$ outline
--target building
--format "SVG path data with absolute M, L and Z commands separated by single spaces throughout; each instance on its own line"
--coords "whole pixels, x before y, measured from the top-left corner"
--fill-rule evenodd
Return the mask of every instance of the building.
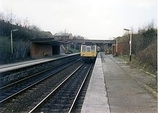
M 115 56 L 120 55 L 125 55 L 129 54 L 129 40 L 128 39 L 124 40 L 120 40 L 120 37 L 116 37 L 118 38 L 115 38 L 115 43 L 113 45 L 113 53 L 112 51 L 113 55 L 117 55 Z M 126 38 L 126 37 L 125 36 L 125 38 Z
M 42 58 L 48 56 L 52 56 L 58 54 L 60 54 L 60 42 L 54 40 L 54 38 L 41 38 L 37 39 L 32 39 L 31 41 L 30 48 L 30 52 L 31 58 Z
M 73 39 L 73 37 L 71 33 L 57 33 L 55 34 L 54 35 L 54 39 L 58 41 L 68 41 L 69 39 Z

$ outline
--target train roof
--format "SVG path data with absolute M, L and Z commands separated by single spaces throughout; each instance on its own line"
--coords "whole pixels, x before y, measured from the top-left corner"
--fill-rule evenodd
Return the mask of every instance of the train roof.
M 82 45 L 97 45 L 95 43 L 91 42 L 86 42 L 82 43 Z

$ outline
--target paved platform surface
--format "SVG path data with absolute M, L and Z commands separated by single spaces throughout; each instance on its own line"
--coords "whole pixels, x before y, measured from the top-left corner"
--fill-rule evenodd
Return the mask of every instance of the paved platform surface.
M 111 55 L 105 55 L 104 53 L 100 53 L 100 54 L 97 59 L 95 68 L 94 68 L 92 76 L 88 88 L 82 108 L 81 112 L 84 113 L 157 113 L 157 99 L 139 84 L 140 81 L 143 84 L 150 82 L 155 82 L 155 79 L 152 78 L 148 76 L 144 73 L 137 69 L 132 69 L 126 64 L 118 58 L 115 58 Z M 101 56 L 102 58 L 99 57 Z M 140 80 L 139 82 L 137 81 Z
M 73 54 L 69 54 L 59 55 L 55 55 L 51 57 L 47 57 L 38 59 L 30 60 L 27 61 L 15 62 L 7 64 L 1 64 L 0 67 L 0 73 L 3 72 L 12 70 L 20 68 L 29 66 L 42 63 L 54 60 L 69 56 L 74 55 L 76 55 L 80 53 L 75 53 Z
M 84 113 L 110 113 L 109 105 L 108 102 L 106 88 L 105 90 L 104 76 L 102 68 L 102 66 L 100 54 L 98 54 L 98 58 L 96 60 L 92 75 L 91 77 L 87 91 L 84 102 L 82 106 L 81 112 Z

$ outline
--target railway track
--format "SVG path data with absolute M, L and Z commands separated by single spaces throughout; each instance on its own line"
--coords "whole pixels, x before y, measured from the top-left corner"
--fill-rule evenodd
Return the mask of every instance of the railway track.
M 78 62 L 77 61 L 73 61 L 75 62 L 72 62 L 64 64 L 60 64 L 59 66 L 47 69 L 35 74 L 28 77 L 22 78 L 24 79 L 17 80 L 17 81 L 10 84 L 6 85 L 2 87 L 0 87 L 0 103 L 3 103 L 9 100 L 15 96 L 21 93 L 31 87 L 32 87 L 37 84 L 48 78 L 54 74 L 71 65 L 74 63 Z
M 82 88 L 88 75 L 90 72 L 92 65 L 90 64 L 82 64 L 74 71 L 68 76 L 53 90 L 47 95 L 34 107 L 29 111 L 29 113 L 38 112 L 44 112 L 42 113 L 49 112 L 65 112 L 70 113 L 72 110 L 75 103 Z
M 54 70 L 54 72 L 51 72 L 47 70 L 47 71 L 40 75 L 41 76 L 41 80 L 37 79 L 36 76 L 34 76 L 28 79 L 19 81 L 19 82 L 12 84 L 9 85 L 1 88 L 0 90 L 4 92 L 0 94 L 1 95 L 4 99 L 1 99 L 0 107 L 0 113 L 7 113 L 14 112 L 18 113 L 29 112 L 28 110 L 34 109 L 32 108 L 37 105 L 38 105 L 38 103 L 42 101 L 51 91 L 55 90 L 57 86 L 65 80 L 72 72 L 73 71 L 80 65 L 81 65 L 82 61 L 78 60 L 76 62 L 64 65 L 66 66 L 64 67 L 60 67 L 60 69 L 56 68 L 55 68 L 51 69 L 53 71 Z M 2 94 L 6 94 L 7 99 L 3 97 L 5 97 L 4 95 L 2 96 Z M 43 78 L 42 77 L 43 74 L 45 76 L 45 79 Z M 46 77 L 46 76 L 47 74 L 51 75 Z M 7 96 L 9 94 L 13 95 L 11 96 Z M 67 82 L 65 81 L 63 84 L 64 84 Z M 24 85 L 26 85 L 25 88 L 24 89 Z M 71 89 L 71 85 L 69 88 Z M 82 69 L 81 69 L 82 71 L 84 70 Z M 34 83 L 32 82 L 33 80 L 34 82 Z M 25 84 L 29 84 L 27 85 Z M 85 71 L 84 72 L 85 74 Z M 9 92 L 10 91 L 12 92 Z
M 25 95 L 25 92 L 29 92 L 30 89 L 34 89 L 34 87 L 38 86 L 38 85 L 43 83 L 43 81 L 45 81 L 50 78 L 53 77 L 51 78 L 55 77 L 54 78 L 57 76 L 54 76 L 61 71 L 67 69 L 69 67 L 74 66 L 80 64 L 80 59 L 79 59 L 75 61 L 64 64 L 61 64 L 61 65 L 44 71 L 26 78 L 20 80 L 13 83 L 12 83 L 0 88 L 0 112 L 4 110 L 4 113 L 9 113 L 13 111 L 14 111 L 14 109 L 12 110 L 7 108 L 7 105 L 11 105 L 15 102 L 14 101 L 18 100 L 21 95 Z M 59 79 L 63 78 L 65 77 L 57 77 Z M 55 82 L 54 83 L 55 85 Z

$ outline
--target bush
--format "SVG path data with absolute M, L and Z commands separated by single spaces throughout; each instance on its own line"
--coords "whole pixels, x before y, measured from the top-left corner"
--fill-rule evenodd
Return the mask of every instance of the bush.
M 149 46 L 142 51 L 139 52 L 136 56 L 137 61 L 138 61 L 142 64 L 141 67 L 150 72 L 156 75 L 157 67 L 157 55 L 156 50 L 157 52 L 157 45 L 156 47 L 157 41 L 158 40 L 154 40 Z
M 11 52 L 10 46 L 11 48 L 10 44 L 10 40 L 9 37 L 0 37 L 0 63 L 4 63 L 5 61 L 9 60 L 9 54 L 11 53 L 10 50 Z
M 138 33 L 132 35 L 132 60 L 131 65 L 135 67 L 140 67 L 153 74 L 157 75 L 157 29 L 155 28 L 153 23 L 152 23 L 147 26 L 141 29 L 139 29 Z M 119 44 L 122 45 L 118 47 L 120 54 L 122 50 L 124 54 L 122 55 L 129 55 L 129 51 L 128 53 L 129 47 L 129 43 L 128 45 L 129 40 L 128 35 L 127 36 L 123 36 L 118 38 L 118 46 Z M 126 42 L 126 46 L 125 43 L 123 46 L 122 42 Z M 119 48 L 120 47 L 122 48 Z

